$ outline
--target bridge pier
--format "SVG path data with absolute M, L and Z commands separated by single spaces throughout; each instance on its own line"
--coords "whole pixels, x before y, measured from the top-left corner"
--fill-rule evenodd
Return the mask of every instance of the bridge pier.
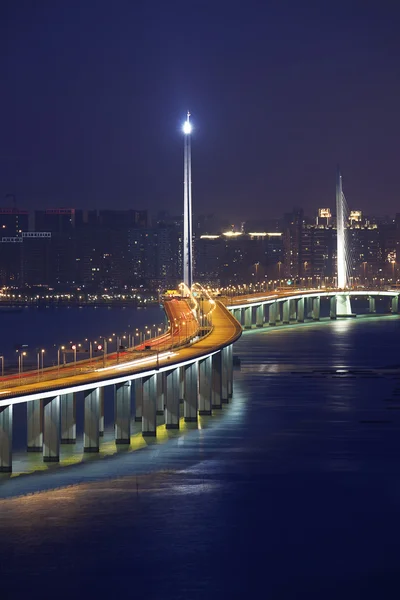
M 156 408 L 156 414 L 160 416 L 164 415 L 165 405 L 165 372 L 159 372 L 156 376 L 156 393 L 157 397 Z
M 44 418 L 43 441 L 43 462 L 59 462 L 60 458 L 60 426 L 61 422 L 60 417 L 60 396 L 55 396 L 55 397 L 44 401 Z
M 268 318 L 269 326 L 275 326 L 276 324 L 276 317 L 277 307 L 277 303 L 276 301 L 270 304 L 269 305 L 269 313 Z
M 140 378 L 134 380 L 134 385 L 135 407 L 135 422 L 142 422 L 143 402 L 143 387 L 142 382 Z
M 182 403 L 184 402 L 185 388 L 185 367 L 178 367 L 179 373 L 179 402 Z
M 60 395 L 61 424 L 61 444 L 69 444 L 76 443 L 76 397 L 74 393 Z
M 99 391 L 99 436 L 102 437 L 104 436 L 104 398 L 105 388 L 100 386 Z
M 99 452 L 99 426 L 100 404 L 100 399 L 99 388 L 96 388 L 84 391 L 84 452 Z
M 198 363 L 196 362 L 184 367 L 185 371 L 185 386 L 184 409 L 184 422 L 197 422 L 198 400 Z
M 241 324 L 242 323 L 241 314 L 242 310 L 239 308 L 237 308 L 233 310 L 233 315 L 237 321 Z
M 299 299 L 297 303 L 297 321 L 300 323 L 304 322 L 304 297 L 303 297 Z
M 313 308 L 313 298 L 309 297 L 305 297 L 305 314 L 307 319 L 311 319 L 312 318 Z
M 349 294 L 337 294 L 336 299 L 336 311 L 338 317 L 349 317 L 353 316 L 351 307 L 350 296 Z
M 336 296 L 331 296 L 330 299 L 330 319 L 334 320 L 335 318 L 336 320 L 337 315 L 336 310 L 337 312 L 337 303 Z
M 252 307 L 250 306 L 244 308 L 244 328 L 247 329 L 251 329 L 252 325 Z
M 222 409 L 222 400 L 221 396 L 222 388 L 222 355 L 220 351 L 212 355 L 212 365 L 211 388 L 211 405 L 212 409 Z
M 199 362 L 199 415 L 211 415 L 211 384 L 212 362 L 212 357 L 207 357 L 198 361 Z
M 283 324 L 289 324 L 289 300 L 284 300 L 283 303 L 283 320 L 282 318 Z
M 373 296 L 369 296 L 368 298 L 369 302 L 369 313 L 376 313 L 376 304 L 375 299 Z
M 115 442 L 117 445 L 124 444 L 130 444 L 131 428 L 131 381 L 124 382 L 114 385 L 114 422 Z
M 0 472 L 12 472 L 12 432 L 13 410 L 13 405 L 9 405 L 0 407 Z
M 179 429 L 179 412 L 180 408 L 179 395 L 179 367 L 178 367 L 166 372 L 166 382 L 165 395 L 166 399 L 165 418 L 166 429 Z
M 43 448 L 43 401 L 40 399 L 27 402 L 27 452 L 42 452 Z
M 320 317 L 320 296 L 313 298 L 313 302 L 312 317 L 314 321 L 319 321 Z
M 157 418 L 157 402 L 158 398 L 157 394 L 158 390 L 157 383 L 157 376 L 161 374 L 156 374 L 141 378 L 143 386 L 143 404 L 142 427 L 142 436 L 156 436 Z
M 256 327 L 258 328 L 262 328 L 264 324 L 264 305 L 262 304 L 256 307 Z
M 399 310 L 399 296 L 397 295 L 393 297 L 391 305 L 391 309 L 393 314 L 398 314 Z
M 289 299 L 289 321 L 296 321 L 297 317 L 296 312 L 296 301 L 293 299 Z
M 232 398 L 233 394 L 233 345 L 231 344 L 227 347 L 228 355 L 228 398 Z
M 229 376 L 229 351 L 228 347 L 223 347 L 220 352 L 221 354 L 221 399 L 222 403 L 229 403 L 228 385 L 229 386 L 228 382 Z

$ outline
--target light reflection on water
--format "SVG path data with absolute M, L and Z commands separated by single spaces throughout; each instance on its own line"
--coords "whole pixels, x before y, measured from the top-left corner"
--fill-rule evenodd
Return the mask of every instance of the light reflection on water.
M 397 587 L 400 491 L 398 462 L 400 431 L 400 396 L 400 373 L 395 370 L 400 320 L 391 317 L 319 324 L 246 333 L 234 349 L 242 360 L 242 369 L 235 372 L 234 400 L 214 417 L 202 420 L 201 429 L 189 428 L 133 452 L 125 452 L 46 473 L 17 478 L 0 487 L 1 493 L 12 488 L 17 495 L 49 486 L 57 489 L 0 500 L 1 568 L 7 573 L 2 590 L 24 593 L 45 577 L 47 582 L 63 581 L 63 593 L 114 593 L 115 589 L 145 594 L 150 598 L 237 598 L 255 594 L 275 598 L 322 598 L 389 597 Z M 29 573 L 29 579 L 18 577 L 19 572 Z M 349 373 L 337 374 L 335 369 L 345 369 Z

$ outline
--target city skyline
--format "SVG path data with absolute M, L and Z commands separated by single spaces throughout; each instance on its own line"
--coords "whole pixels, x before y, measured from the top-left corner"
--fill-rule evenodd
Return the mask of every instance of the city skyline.
M 26 3 L 5 3 L 2 24 L 4 51 L 0 60 L 5 91 L 1 98 L 0 203 L 6 205 L 5 194 L 15 194 L 18 207 L 81 206 L 85 208 L 104 208 L 111 205 L 123 209 L 135 205 L 153 212 L 166 207 L 176 213 L 181 207 L 182 189 L 180 124 L 188 105 L 195 115 L 194 213 L 209 213 L 216 205 L 238 217 L 244 204 L 249 217 L 256 218 L 261 205 L 273 217 L 297 204 L 309 212 L 313 206 L 334 206 L 335 164 L 341 164 L 349 204 L 371 214 L 378 203 L 382 214 L 395 214 L 400 191 L 396 165 L 396 150 L 400 122 L 396 112 L 400 93 L 395 73 L 400 49 L 395 26 L 400 8 L 378 12 L 372 4 L 356 2 L 324 7 L 299 6 L 294 1 L 271 7 L 222 3 L 196 7 L 188 14 L 178 2 L 136 7 L 124 3 L 117 8 L 100 1 L 95 15 L 87 2 L 78 11 L 72 6 L 57 7 L 47 2 L 33 8 Z

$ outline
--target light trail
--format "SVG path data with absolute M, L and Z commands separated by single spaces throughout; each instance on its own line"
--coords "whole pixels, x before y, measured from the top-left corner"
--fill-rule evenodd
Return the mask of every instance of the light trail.
M 125 369 L 129 367 L 134 367 L 150 363 L 169 358 L 177 354 L 173 352 L 165 352 L 160 354 L 151 356 L 136 360 L 98 369 L 95 370 L 95 372 L 101 372 L 113 370 L 121 370 Z

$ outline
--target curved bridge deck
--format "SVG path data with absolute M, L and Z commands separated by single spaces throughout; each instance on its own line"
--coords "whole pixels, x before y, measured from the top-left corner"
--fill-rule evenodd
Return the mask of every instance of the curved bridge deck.
M 174 348 L 168 353 L 153 354 L 143 358 L 139 356 L 132 360 L 109 367 L 97 369 L 88 373 L 79 373 L 61 377 L 56 366 L 54 370 L 54 379 L 47 379 L 43 381 L 24 383 L 8 389 L 5 381 L 0 388 L 0 407 L 21 402 L 51 397 L 55 395 L 87 390 L 94 386 L 99 387 L 121 383 L 158 372 L 163 372 L 180 365 L 189 364 L 209 355 L 213 354 L 236 341 L 243 331 L 240 325 L 221 302 L 216 302 L 212 317 L 213 328 L 209 334 L 190 345 L 178 348 Z M 167 309 L 168 318 L 173 314 Z M 49 369 L 45 375 L 49 377 Z

